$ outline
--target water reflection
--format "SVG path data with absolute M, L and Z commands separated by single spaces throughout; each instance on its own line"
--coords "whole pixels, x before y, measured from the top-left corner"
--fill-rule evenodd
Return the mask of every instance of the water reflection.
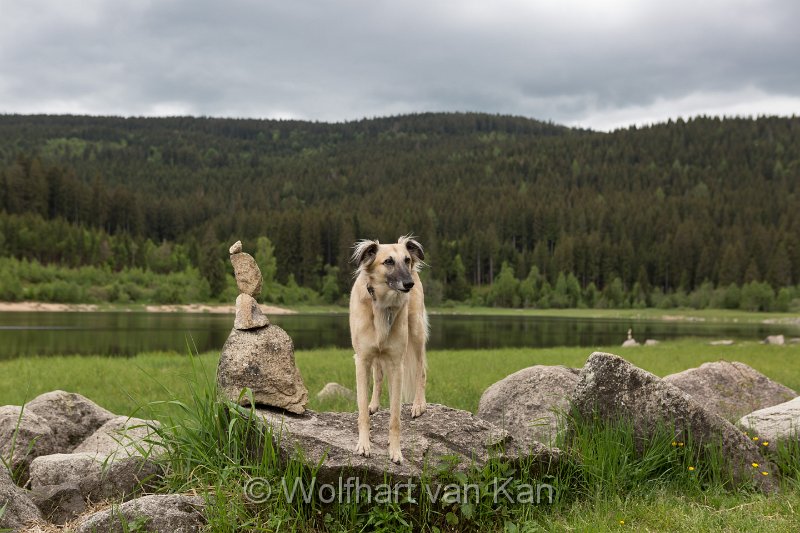
M 87 313 L 61 313 L 33 312 L 29 313 L 0 313 L 0 359 L 31 355 L 80 354 L 131 355 L 141 352 L 157 350 L 187 352 L 187 343 L 202 352 L 220 350 L 232 327 L 233 316 L 224 315 L 180 313 L 169 314 L 113 312 Z M 551 317 L 431 315 L 430 349 L 574 346 L 594 347 L 620 344 L 626 337 L 627 328 L 632 327 L 636 338 L 641 341 L 650 338 L 661 340 L 690 336 L 710 338 L 760 339 L 770 334 L 783 333 L 792 336 L 800 335 L 799 327 L 787 325 L 689 322 L 643 321 L 627 319 L 595 319 Z M 272 322 L 286 329 L 299 349 L 326 347 L 350 348 L 347 314 L 271 315 Z

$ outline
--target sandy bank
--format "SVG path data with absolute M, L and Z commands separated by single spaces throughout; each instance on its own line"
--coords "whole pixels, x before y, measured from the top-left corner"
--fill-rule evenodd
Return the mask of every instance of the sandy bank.
M 202 313 L 225 314 L 235 314 L 235 305 L 218 304 L 147 305 L 142 307 L 108 306 L 99 306 L 95 304 L 71 304 L 25 301 L 27 302 L 0 302 L 0 312 L 80 312 L 115 311 L 127 312 L 136 311 L 143 311 L 157 313 Z M 266 315 L 294 314 L 295 311 L 275 306 L 262 305 L 261 309 Z

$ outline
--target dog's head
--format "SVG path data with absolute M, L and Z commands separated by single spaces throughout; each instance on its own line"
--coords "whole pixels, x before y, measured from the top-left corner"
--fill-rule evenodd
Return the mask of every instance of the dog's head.
M 352 260 L 358 267 L 357 273 L 366 272 L 373 286 L 384 282 L 390 289 L 405 293 L 409 292 L 414 286 L 412 272 L 417 271 L 423 263 L 424 253 L 422 246 L 412 236 L 404 236 L 399 238 L 397 244 L 381 244 L 376 240 L 362 240 L 355 244 Z

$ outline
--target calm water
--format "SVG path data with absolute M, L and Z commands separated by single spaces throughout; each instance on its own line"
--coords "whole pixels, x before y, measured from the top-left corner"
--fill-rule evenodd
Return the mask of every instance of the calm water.
M 232 328 L 233 316 L 223 315 L 179 313 L 174 314 L 113 312 L 91 313 L 40 312 L 28 313 L 0 313 L 0 359 L 32 355 L 77 354 L 131 355 L 144 351 L 175 351 L 186 354 L 188 342 L 201 352 L 220 350 Z M 712 339 L 728 338 L 746 340 L 759 340 L 768 335 L 781 333 L 791 336 L 800 336 L 800 327 L 786 325 L 687 322 L 641 321 L 626 319 L 591 319 L 507 316 L 469 316 L 431 315 L 430 349 L 574 346 L 594 347 L 620 344 L 626 337 L 627 328 L 632 327 L 636 338 L 642 341 L 648 338 L 663 340 L 691 336 Z M 287 330 L 298 349 L 333 347 L 350 348 L 347 314 L 305 315 L 270 315 L 271 321 Z

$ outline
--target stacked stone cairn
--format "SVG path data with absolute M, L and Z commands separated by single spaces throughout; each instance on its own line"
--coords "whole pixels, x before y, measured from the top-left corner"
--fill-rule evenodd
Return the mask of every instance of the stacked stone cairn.
M 303 413 L 308 400 L 308 392 L 295 362 L 292 340 L 284 330 L 270 323 L 255 299 L 262 290 L 262 274 L 252 255 L 242 252 L 242 241 L 237 241 L 230 249 L 230 258 L 240 293 L 236 301 L 236 314 L 233 328 L 223 347 L 217 373 L 218 392 L 228 399 L 243 405 L 255 404 L 264 407 L 275 407 L 297 414 Z

